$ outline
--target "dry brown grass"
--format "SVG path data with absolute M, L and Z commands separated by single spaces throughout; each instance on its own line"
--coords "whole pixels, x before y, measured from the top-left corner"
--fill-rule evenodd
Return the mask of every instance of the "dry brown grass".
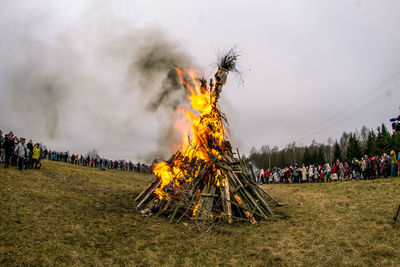
M 400 222 L 394 224 L 393 216 L 400 199 L 400 178 L 353 182 L 341 182 L 325 184 L 277 185 L 263 186 L 279 200 L 289 202 L 288 206 L 275 208 L 276 214 L 268 220 L 255 225 L 244 223 L 229 225 L 217 224 L 210 234 L 202 235 L 193 223 L 169 224 L 167 219 L 154 217 L 144 218 L 134 208 L 133 199 L 150 180 L 151 176 L 119 171 L 104 171 L 61 163 L 45 161 L 40 171 L 31 170 L 19 172 L 14 168 L 0 171 L 0 266 L 33 265 L 156 266 L 213 266 L 320 265 L 355 265 L 360 266 L 381 265 L 400 265 Z M 302 202 L 302 206 L 296 204 Z

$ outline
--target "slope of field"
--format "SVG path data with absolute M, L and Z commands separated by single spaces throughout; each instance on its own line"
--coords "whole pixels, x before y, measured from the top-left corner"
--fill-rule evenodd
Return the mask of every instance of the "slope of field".
M 173 266 L 221 266 L 312 265 L 400 265 L 400 222 L 392 222 L 395 210 L 400 201 L 400 178 L 382 179 L 371 181 L 358 181 L 323 184 L 277 185 L 264 186 L 272 195 L 282 201 L 289 202 L 288 206 L 275 208 L 276 214 L 268 220 L 254 225 L 239 223 L 231 225 L 217 224 L 207 234 L 190 221 L 171 225 L 167 219 L 154 217 L 144 218 L 134 208 L 133 199 L 153 177 L 136 173 L 95 169 L 55 162 L 44 161 L 42 169 L 38 171 L 32 170 L 19 172 L 15 167 L 8 169 L 0 168 L 0 266 L 35 265 L 154 266 L 164 265 Z

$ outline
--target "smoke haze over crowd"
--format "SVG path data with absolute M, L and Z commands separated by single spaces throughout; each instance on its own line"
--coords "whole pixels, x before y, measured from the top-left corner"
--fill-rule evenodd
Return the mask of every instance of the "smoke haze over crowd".
M 174 135 L 172 115 L 175 108 L 187 100 L 187 91 L 178 83 L 178 77 L 173 68 L 177 66 L 188 67 L 193 66 L 188 55 L 181 46 L 162 30 L 155 27 L 136 29 L 123 22 L 120 23 L 102 20 L 100 16 L 90 19 L 81 18 L 78 24 L 70 28 L 64 29 L 48 40 L 39 39 L 35 34 L 36 27 L 44 27 L 49 21 L 44 13 L 36 23 L 27 20 L 23 31 L 6 32 L 9 39 L 2 47 L 3 57 L 7 63 L 2 66 L 2 94 L 11 101 L 2 101 L 3 110 L 12 111 L 2 118 L 2 124 L 8 129 L 14 129 L 17 133 L 42 140 L 59 149 L 68 148 L 84 153 L 92 147 L 99 147 L 110 156 L 119 157 L 123 156 L 138 159 L 145 157 L 150 151 L 169 152 Z M 22 21 L 12 21 L 18 25 Z
M 240 138 L 241 143 L 234 137 L 234 144 L 247 153 L 251 147 L 266 144 L 284 146 L 293 140 L 308 144 L 313 138 L 323 142 L 329 137 L 338 138 L 342 131 L 359 129 L 363 125 L 373 128 L 397 113 L 399 95 L 398 90 L 388 91 L 388 96 L 372 107 L 357 114 L 357 106 L 342 115 L 350 118 L 325 131 L 307 137 L 307 130 L 366 95 L 400 70 L 400 37 L 398 33 L 400 18 L 396 12 L 400 7 L 399 1 L 386 1 L 383 5 L 373 1 L 282 1 L 250 1 L 245 5 L 229 1 L 193 3 L 154 1 L 143 3 L 92 1 L 1 1 L 0 28 L 2 39 L 0 46 L 0 128 L 4 131 L 12 130 L 18 135 L 42 141 L 52 148 L 63 150 L 68 149 L 73 153 L 85 153 L 95 147 L 102 156 L 142 160 L 169 154 L 175 136 L 173 128 L 173 109 L 186 101 L 187 91 L 179 84 L 173 67 L 198 67 L 208 79 L 215 73 L 216 50 L 238 45 L 243 52 L 240 64 L 245 66 L 245 82 L 239 87 L 231 76 L 222 94 L 221 106 L 230 121 L 230 131 Z M 390 89 L 389 85 L 371 93 L 378 95 Z M 395 77 L 390 85 L 400 83 L 400 77 Z

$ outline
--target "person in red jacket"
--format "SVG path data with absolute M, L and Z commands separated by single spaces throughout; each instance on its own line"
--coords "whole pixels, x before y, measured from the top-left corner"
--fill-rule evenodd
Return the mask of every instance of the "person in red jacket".
M 270 174 L 270 170 L 268 169 L 267 169 L 264 174 L 264 183 L 266 183 L 266 185 L 269 181 Z
M 284 174 L 286 184 L 287 183 L 292 183 L 292 180 L 290 179 L 291 175 L 290 169 L 288 168 L 286 168 Z

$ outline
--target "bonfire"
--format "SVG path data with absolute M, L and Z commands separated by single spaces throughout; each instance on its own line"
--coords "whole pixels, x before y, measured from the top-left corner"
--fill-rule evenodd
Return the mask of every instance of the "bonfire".
M 237 220 L 244 220 L 249 221 L 253 224 L 273 213 L 269 205 L 278 203 L 255 183 L 255 175 L 251 165 L 241 158 L 238 150 L 234 152 L 228 138 L 228 133 L 225 126 L 227 122 L 220 110 L 218 100 L 223 86 L 226 82 L 228 73 L 236 71 L 236 63 L 238 55 L 231 49 L 219 59 L 218 69 L 215 75 L 215 79 L 208 82 L 204 79 L 198 77 L 196 70 L 175 68 L 181 82 L 190 92 L 190 108 L 181 107 L 177 110 L 184 114 L 183 118 L 176 123 L 175 127 L 181 131 L 182 143 L 168 161 L 163 161 L 154 165 L 154 173 L 156 177 L 135 200 L 138 208 L 144 216 L 156 215 L 169 217 L 171 222 L 189 218 L 204 221 L 222 220 L 231 223 Z

